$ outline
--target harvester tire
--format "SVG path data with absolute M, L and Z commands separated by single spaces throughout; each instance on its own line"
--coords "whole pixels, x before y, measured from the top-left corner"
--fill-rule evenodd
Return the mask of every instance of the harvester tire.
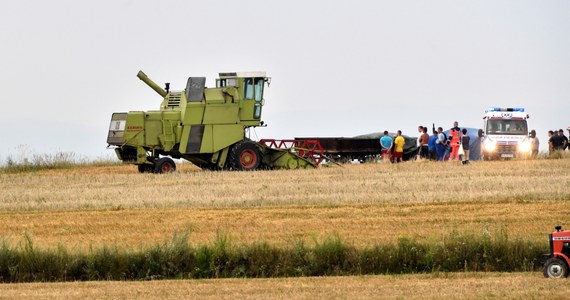
M 174 162 L 171 158 L 167 157 L 163 157 L 156 161 L 155 166 L 154 172 L 157 173 L 171 173 L 175 171 L 176 170 L 176 166 Z
M 545 277 L 548 278 L 564 278 L 568 276 L 568 267 L 565 262 L 565 261 L 559 258 L 554 257 L 547 260 L 544 266 L 543 272 Z
M 261 151 L 259 147 L 255 142 L 249 141 L 243 141 L 234 145 L 231 150 L 229 154 L 229 162 L 232 169 L 236 170 L 245 171 L 249 171 L 258 169 L 263 159 Z

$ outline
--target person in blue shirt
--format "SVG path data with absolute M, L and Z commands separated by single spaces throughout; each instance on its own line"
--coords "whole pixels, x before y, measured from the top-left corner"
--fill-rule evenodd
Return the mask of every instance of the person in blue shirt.
M 428 147 L 429 159 L 432 160 L 437 160 L 436 147 L 436 142 L 438 138 L 438 134 L 437 131 L 434 130 L 432 134 L 429 138 L 428 143 Z
M 392 137 L 389 136 L 388 131 L 384 131 L 384 134 L 379 140 L 381 147 L 381 154 L 384 161 L 390 161 L 391 157 L 391 150 L 393 145 L 393 141 Z
M 436 140 L 436 144 L 437 160 L 439 161 L 443 161 L 444 159 L 445 154 L 447 146 L 447 138 L 443 131 L 442 127 L 438 127 L 438 139 Z

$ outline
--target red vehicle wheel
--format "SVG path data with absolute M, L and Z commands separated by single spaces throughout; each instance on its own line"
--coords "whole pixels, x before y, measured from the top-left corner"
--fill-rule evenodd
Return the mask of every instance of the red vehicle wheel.
M 258 146 L 255 142 L 247 141 L 243 141 L 238 143 L 233 146 L 229 156 L 229 162 L 231 167 L 236 170 L 246 170 L 246 171 L 258 169 L 261 163 L 262 159 L 262 155 L 260 150 Z
M 155 173 L 170 173 L 175 171 L 176 170 L 176 166 L 173 160 L 168 157 L 163 157 L 158 160 L 155 165 Z
M 246 149 L 241 153 L 240 158 L 240 165 L 245 169 L 250 169 L 254 168 L 257 164 L 258 157 L 254 150 L 250 149 Z

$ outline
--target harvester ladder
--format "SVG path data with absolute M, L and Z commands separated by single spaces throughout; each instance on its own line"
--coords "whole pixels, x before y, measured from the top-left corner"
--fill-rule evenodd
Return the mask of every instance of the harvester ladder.
M 171 120 L 163 120 L 162 124 L 163 126 L 163 130 L 164 142 L 174 144 L 174 131 Z M 167 124 L 168 121 L 168 126 Z

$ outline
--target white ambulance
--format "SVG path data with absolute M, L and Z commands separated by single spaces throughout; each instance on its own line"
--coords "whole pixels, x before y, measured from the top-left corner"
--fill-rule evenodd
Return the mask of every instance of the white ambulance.
M 511 108 L 491 107 L 485 112 L 484 121 L 482 147 L 482 151 L 483 159 L 487 160 L 494 159 L 508 159 L 518 157 L 529 157 L 531 150 L 527 120 L 530 116 L 524 112 L 524 108 Z

